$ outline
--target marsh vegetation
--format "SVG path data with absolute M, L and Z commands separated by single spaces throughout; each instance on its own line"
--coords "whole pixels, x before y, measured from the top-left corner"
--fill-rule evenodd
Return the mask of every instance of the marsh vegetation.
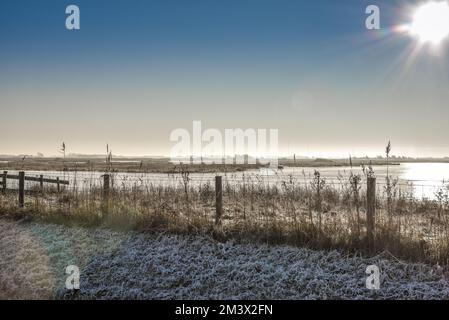
M 223 176 L 223 211 L 222 223 L 217 227 L 214 222 L 215 210 L 215 192 L 213 180 L 194 181 L 189 171 L 182 171 L 175 174 L 180 178 L 169 183 L 160 181 L 142 180 L 127 181 L 112 173 L 113 182 L 106 200 L 102 187 L 98 182 L 86 180 L 83 188 L 69 187 L 59 192 L 52 187 L 41 190 L 36 186 L 29 188 L 24 209 L 17 206 L 17 193 L 10 191 L 0 196 L 0 214 L 15 219 L 29 218 L 71 225 L 94 226 L 104 226 L 116 229 L 147 231 L 155 230 L 183 234 L 211 235 L 218 239 L 242 239 L 273 244 L 289 244 L 321 249 L 339 249 L 344 251 L 368 253 L 366 249 L 366 177 L 369 173 L 368 167 L 345 176 L 339 175 L 337 181 L 329 181 L 316 170 L 312 178 L 301 181 L 283 176 L 274 184 L 260 175 Z M 375 252 L 387 251 L 398 258 L 449 265 L 449 213 L 448 186 L 443 184 L 436 190 L 434 199 L 416 198 L 410 189 L 405 189 L 391 176 L 386 184 L 379 177 L 376 198 Z

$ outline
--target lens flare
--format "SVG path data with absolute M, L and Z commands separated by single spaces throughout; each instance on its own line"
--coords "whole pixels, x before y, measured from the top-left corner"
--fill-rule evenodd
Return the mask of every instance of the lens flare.
M 421 42 L 436 45 L 440 44 L 449 34 L 449 7 L 448 3 L 444 1 L 445 2 L 429 2 L 419 7 L 416 11 L 413 17 L 413 21 L 410 30 L 411 34 L 418 37 Z

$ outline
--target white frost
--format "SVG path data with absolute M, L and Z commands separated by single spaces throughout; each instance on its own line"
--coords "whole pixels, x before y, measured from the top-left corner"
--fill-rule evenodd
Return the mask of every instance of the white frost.
M 347 256 L 335 251 L 316 251 L 288 246 L 272 246 L 246 243 L 242 244 L 231 241 L 220 243 L 207 237 L 158 234 L 141 234 L 133 232 L 118 232 L 99 228 L 94 229 L 67 227 L 58 225 L 0 220 L 0 298 L 13 299 L 23 298 L 92 299 L 393 299 L 449 299 L 449 283 L 440 269 L 420 264 L 408 264 L 396 261 L 384 255 L 368 259 L 357 256 Z M 74 294 L 64 288 L 66 265 L 76 264 L 81 270 L 81 290 Z M 381 289 L 375 292 L 365 288 L 366 266 L 376 264 L 381 270 Z

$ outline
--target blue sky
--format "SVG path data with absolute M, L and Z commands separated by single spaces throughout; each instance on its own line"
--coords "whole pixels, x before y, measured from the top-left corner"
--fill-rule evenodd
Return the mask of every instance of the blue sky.
M 447 155 L 449 150 L 445 137 L 449 134 L 446 124 L 449 76 L 447 46 L 437 53 L 421 52 L 412 64 L 406 65 L 408 48 L 416 41 L 407 35 L 388 32 L 391 26 L 407 21 L 410 1 L 362 1 L 352 0 L 286 1 L 243 0 L 219 1 L 162 1 L 120 0 L 60 1 L 56 0 L 0 2 L 0 114 L 12 120 L 0 128 L 0 153 L 36 153 L 55 154 L 61 140 L 67 143 L 69 152 L 86 153 L 102 153 L 107 142 L 119 154 L 137 155 L 168 154 L 170 145 L 168 138 L 171 130 L 178 128 L 190 129 L 193 120 L 201 120 L 207 128 L 278 128 L 282 152 L 312 155 L 381 154 L 386 140 L 392 139 L 397 152 L 412 155 Z M 365 9 L 370 3 L 380 6 L 382 32 L 365 30 Z M 81 30 L 69 31 L 65 29 L 65 7 L 70 4 L 78 5 L 81 12 Z M 25 128 L 17 133 L 18 126 Z

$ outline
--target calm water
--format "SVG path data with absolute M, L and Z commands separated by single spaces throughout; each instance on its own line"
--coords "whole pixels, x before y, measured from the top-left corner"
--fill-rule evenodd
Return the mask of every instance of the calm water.
M 414 197 L 421 198 L 427 198 L 431 199 L 435 198 L 435 192 L 440 188 L 449 186 L 449 163 L 402 163 L 399 165 L 390 166 L 388 170 L 390 177 L 398 179 L 398 186 L 402 191 L 411 193 Z M 316 168 L 327 181 L 332 184 L 339 185 L 342 181 L 346 182 L 351 172 L 350 167 L 323 167 L 321 168 Z M 313 175 L 315 168 L 301 168 L 287 167 L 282 170 L 283 177 L 291 175 L 295 177 L 303 176 L 309 181 Z M 377 178 L 377 182 L 380 187 L 384 186 L 386 182 L 387 170 L 387 166 L 373 166 L 374 173 Z M 360 174 L 364 177 L 363 172 L 361 167 L 352 168 L 354 174 Z
M 189 178 L 192 185 L 207 183 L 213 183 L 215 175 L 222 175 L 225 181 L 235 185 L 245 181 L 251 183 L 280 184 L 284 181 L 299 184 L 309 184 L 315 169 L 320 171 L 321 175 L 327 182 L 338 188 L 348 181 L 348 177 L 351 171 L 351 167 L 331 167 L 309 168 L 286 167 L 282 170 L 276 170 L 264 168 L 257 170 L 250 170 L 245 172 L 227 173 L 198 173 L 190 174 Z M 449 181 L 449 163 L 402 163 L 402 164 L 389 167 L 389 173 L 391 177 L 398 178 L 398 187 L 403 192 L 409 193 L 415 197 L 420 198 L 424 197 L 433 199 L 436 191 Z M 140 186 L 149 184 L 178 185 L 183 182 L 179 174 L 116 173 L 114 179 L 114 187 Z M 70 182 L 70 188 L 76 187 L 80 189 L 87 188 L 91 186 L 101 186 L 102 180 L 102 172 L 75 172 L 27 171 L 28 176 L 38 176 L 42 174 L 46 177 L 59 177 Z M 385 179 L 387 172 L 387 166 L 373 166 L 380 191 L 385 183 Z M 363 176 L 362 167 L 354 167 L 352 171 Z M 27 188 L 37 183 L 27 181 Z M 15 185 L 14 181 L 10 181 L 8 187 Z M 9 172 L 13 174 L 14 170 Z

